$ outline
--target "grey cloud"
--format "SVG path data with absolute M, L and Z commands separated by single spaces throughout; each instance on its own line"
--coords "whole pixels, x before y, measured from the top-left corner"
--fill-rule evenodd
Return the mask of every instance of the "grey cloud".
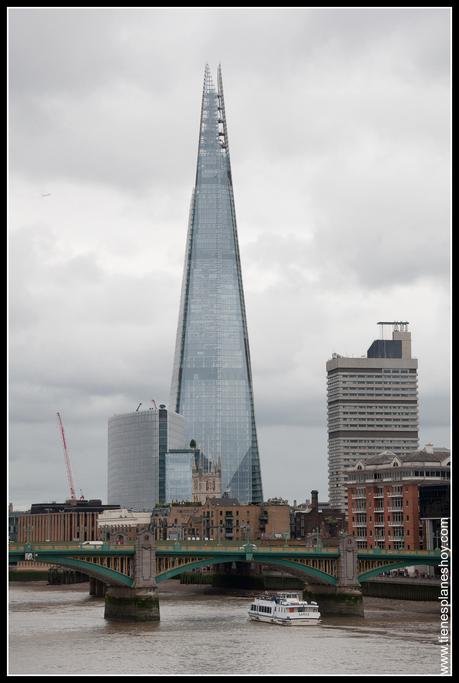
M 194 179 L 203 65 L 222 63 L 265 495 L 303 498 L 313 487 L 327 495 L 325 363 L 332 353 L 363 355 L 377 333 L 376 320 L 400 318 L 411 321 L 414 354 L 419 358 L 421 430 L 448 442 L 449 304 L 450 46 L 448 9 L 170 8 L 161 9 L 11 8 L 9 41 L 11 237 L 10 242 L 10 435 L 12 499 L 17 502 L 64 497 L 67 483 L 54 413 L 63 412 L 79 484 L 87 496 L 105 497 L 107 420 L 113 413 L 134 410 L 140 401 L 168 401 L 190 197 Z

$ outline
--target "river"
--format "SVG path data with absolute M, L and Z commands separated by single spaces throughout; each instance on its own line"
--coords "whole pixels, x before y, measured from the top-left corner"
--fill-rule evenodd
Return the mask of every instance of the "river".
M 83 674 L 215 675 L 222 674 L 249 675 L 300 674 L 438 674 L 440 670 L 439 633 L 439 606 L 433 602 L 402 601 L 376 598 L 364 598 L 365 618 L 324 617 L 321 625 L 299 628 L 288 628 L 249 621 L 247 616 L 250 594 L 221 594 L 204 585 L 181 585 L 176 581 L 168 581 L 160 586 L 161 621 L 154 623 L 117 623 L 104 621 L 104 599 L 88 596 L 88 583 L 65 586 L 47 586 L 45 582 L 9 584 L 9 674 Z

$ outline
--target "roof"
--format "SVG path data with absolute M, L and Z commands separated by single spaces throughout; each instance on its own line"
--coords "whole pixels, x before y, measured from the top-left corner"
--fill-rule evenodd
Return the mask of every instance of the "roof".
M 357 461 L 355 469 L 359 463 L 362 463 L 366 470 L 373 466 L 384 465 L 390 465 L 395 458 L 402 464 L 419 463 L 425 463 L 440 464 L 451 455 L 451 451 L 446 448 L 433 448 L 431 453 L 424 448 L 423 449 L 402 455 L 396 454 L 392 451 L 388 450 L 383 451 L 379 454 L 367 458 L 363 458 Z
M 213 506 L 220 507 L 240 506 L 239 499 L 227 496 L 223 496 L 222 498 L 207 498 L 206 504 Z

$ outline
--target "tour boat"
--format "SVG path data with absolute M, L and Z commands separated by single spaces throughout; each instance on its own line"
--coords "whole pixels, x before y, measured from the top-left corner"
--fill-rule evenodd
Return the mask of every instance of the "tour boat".
M 281 592 L 273 595 L 265 594 L 256 597 L 249 608 L 248 613 L 251 620 L 291 626 L 296 625 L 312 625 L 320 623 L 320 615 L 319 608 L 317 603 L 300 600 L 298 593 L 286 592 Z

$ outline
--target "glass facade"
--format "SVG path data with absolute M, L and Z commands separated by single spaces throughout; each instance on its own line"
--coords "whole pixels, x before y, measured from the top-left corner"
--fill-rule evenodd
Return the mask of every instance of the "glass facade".
M 193 463 L 195 458 L 194 451 L 187 449 L 182 451 L 168 452 L 165 457 L 166 487 L 166 503 L 181 502 L 192 502 L 192 473 Z
M 188 439 L 194 438 L 211 460 L 220 459 L 222 468 L 222 488 L 243 503 L 262 501 L 262 488 L 254 410 L 250 357 L 238 243 L 221 73 L 220 67 L 218 73 L 218 88 L 213 83 L 209 70 L 206 66 L 203 94 L 195 190 L 192 197 L 171 393 L 171 407 L 186 417 L 186 434 Z
M 161 440 L 166 439 L 164 453 L 169 448 L 179 448 L 184 446 L 184 417 L 166 410 L 151 410 L 113 416 L 108 422 L 108 503 L 138 511 L 150 510 L 160 501 L 160 470 Z

